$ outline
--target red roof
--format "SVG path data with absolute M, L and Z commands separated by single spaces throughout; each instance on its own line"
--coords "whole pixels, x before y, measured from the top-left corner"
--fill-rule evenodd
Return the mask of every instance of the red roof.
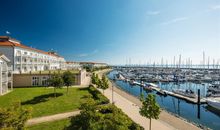
M 20 43 L 20 42 L 10 38 L 11 37 L 5 36 L 0 36 L 0 46 L 5 46 L 18 47 L 30 50 L 41 53 L 48 55 L 57 57 L 61 57 L 61 56 L 48 52 L 47 52 L 33 48 L 26 46 Z

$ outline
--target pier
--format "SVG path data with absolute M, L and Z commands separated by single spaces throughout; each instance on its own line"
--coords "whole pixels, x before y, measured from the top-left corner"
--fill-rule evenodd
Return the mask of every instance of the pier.
M 165 93 L 171 96 L 176 97 L 180 99 L 182 99 L 186 101 L 194 104 L 198 104 L 198 98 L 197 97 L 195 98 L 191 98 L 178 94 L 165 90 L 163 90 Z M 151 88 L 155 91 L 159 92 L 161 89 L 160 88 L 151 86 Z M 206 98 L 201 98 L 200 101 L 201 104 L 205 104 L 206 102 Z

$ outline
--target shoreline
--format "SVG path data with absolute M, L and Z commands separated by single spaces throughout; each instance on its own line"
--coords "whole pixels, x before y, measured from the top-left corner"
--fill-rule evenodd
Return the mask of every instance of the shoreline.
M 176 118 L 180 119 L 185 122 L 197 127 L 200 129 L 204 129 L 207 130 L 210 129 L 205 126 L 198 124 L 195 123 L 190 121 L 191 120 L 188 120 L 174 113 L 170 112 L 165 109 L 161 108 L 161 113 L 164 112 L 172 116 L 174 116 L 174 118 Z M 115 90 L 118 91 L 120 93 L 119 91 L 122 91 L 130 96 L 132 96 L 132 97 L 137 99 L 138 100 L 139 100 L 138 97 L 137 97 L 133 95 L 128 92 L 127 92 L 122 89 L 117 85 L 114 83 L 115 82 L 109 79 L 111 82 L 111 84 L 115 84 L 113 85 L 114 87 L 114 92 Z M 139 107 L 141 107 L 141 101 L 140 104 L 137 100 L 137 102 L 133 101 L 130 102 L 132 102 Z M 165 121 L 164 122 L 169 124 L 171 125 L 173 125 L 167 122 L 168 121 L 162 120 L 160 117 L 161 121 Z
M 159 121 L 166 124 L 167 125 L 169 125 L 175 128 L 176 129 L 184 130 L 187 129 L 194 130 L 205 129 L 209 129 L 206 127 L 204 127 L 200 125 L 185 119 L 173 113 L 167 111 L 163 109 L 160 110 L 162 110 L 160 115 L 159 117 Z M 132 103 L 138 107 L 141 107 L 142 104 L 140 100 L 135 96 L 123 90 L 111 80 L 109 78 L 109 85 L 113 87 L 114 92 L 118 94 L 132 102 Z M 96 72 L 102 75 L 103 74 L 107 74 L 113 70 L 104 70 L 100 72 Z M 112 87 L 110 87 L 111 88 L 112 90 Z

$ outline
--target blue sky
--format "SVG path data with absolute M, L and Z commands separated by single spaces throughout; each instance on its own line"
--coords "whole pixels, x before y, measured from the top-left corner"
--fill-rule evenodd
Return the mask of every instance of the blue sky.
M 75 61 L 91 61 L 106 62 L 112 64 L 126 64 L 126 59 L 130 58 L 132 64 L 143 64 L 152 61 L 160 62 L 162 57 L 170 63 L 174 56 L 182 55 L 182 59 L 191 58 L 195 64 L 202 62 L 202 52 L 205 51 L 206 57 L 210 56 L 211 61 L 213 58 L 217 61 L 220 57 L 220 0 L 130 0 L 6 0 L 0 0 L 0 35 L 6 35 L 5 31 L 9 31 L 11 36 L 21 41 L 25 44 L 39 49 L 46 50 L 54 49 L 68 60 Z

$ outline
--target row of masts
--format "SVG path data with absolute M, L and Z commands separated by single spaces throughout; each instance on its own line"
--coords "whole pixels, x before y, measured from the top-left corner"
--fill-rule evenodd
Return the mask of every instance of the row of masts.
M 170 61 L 172 62 L 169 62 L 162 57 L 160 63 L 158 62 L 153 61 L 149 60 L 149 61 L 142 64 L 140 60 L 139 63 L 140 64 L 132 64 L 131 59 L 131 58 L 126 59 L 126 63 L 125 66 L 136 66 L 151 67 L 174 68 L 195 68 L 212 69 L 220 69 L 220 59 L 216 60 L 217 59 L 212 59 L 212 63 L 209 56 L 206 59 L 205 54 L 205 52 L 203 52 L 203 57 L 202 62 L 201 60 L 199 64 L 193 64 L 193 62 L 191 58 L 185 58 L 183 61 L 181 54 L 178 56 L 178 60 L 175 55 L 173 58 L 174 59 Z

